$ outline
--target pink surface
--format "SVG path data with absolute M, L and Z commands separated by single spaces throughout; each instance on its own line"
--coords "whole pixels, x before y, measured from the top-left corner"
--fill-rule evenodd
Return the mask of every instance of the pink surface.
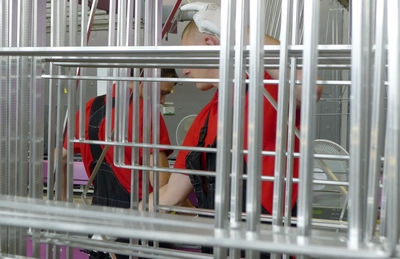
M 88 254 L 81 252 L 80 249 L 76 248 L 73 248 L 73 257 L 71 258 L 78 259 L 87 259 L 89 258 Z M 32 257 L 32 242 L 30 238 L 28 236 L 27 241 L 27 257 Z M 46 258 L 46 244 L 41 244 L 40 249 L 40 258 Z M 66 257 L 66 251 L 65 247 L 61 247 L 60 258 L 61 259 L 67 258 Z
M 84 166 L 82 162 L 74 162 L 74 170 L 73 168 L 74 174 L 74 184 L 79 184 L 84 185 L 87 183 L 88 179 Z M 47 182 L 47 160 L 45 160 L 44 163 L 44 181 Z

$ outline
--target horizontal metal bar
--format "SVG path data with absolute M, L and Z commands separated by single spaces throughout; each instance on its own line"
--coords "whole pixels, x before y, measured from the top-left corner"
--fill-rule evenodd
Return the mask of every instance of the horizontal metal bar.
M 90 140 L 81 140 L 75 139 L 71 142 L 78 143 L 91 144 L 108 145 L 117 146 L 132 147 L 153 148 L 161 149 L 178 150 L 200 151 L 201 152 L 211 152 L 216 153 L 216 148 L 195 147 L 189 146 L 180 146 L 156 144 L 137 143 L 127 142 L 106 141 Z
M 198 64 L 194 63 L 190 64 L 179 64 L 175 63 L 165 64 L 138 63 L 90 63 L 68 62 L 54 62 L 53 64 L 57 66 L 68 67 L 93 67 L 120 68 L 190 68 L 217 68 L 219 64 Z
M 198 170 L 188 169 L 184 169 L 160 167 L 154 167 L 138 165 L 132 165 L 120 164 L 118 165 L 114 165 L 117 167 L 126 169 L 130 169 L 146 171 L 162 172 L 167 173 L 177 173 L 191 175 L 209 176 L 214 177 L 217 175 L 214 171 Z
M 286 227 L 272 230 L 271 226 L 266 224 L 260 225 L 260 235 L 248 237 L 244 225 L 238 230 L 233 232 L 227 231 L 223 235 L 215 232 L 213 219 L 187 217 L 176 215 L 137 212 L 132 210 L 93 206 L 89 207 L 83 207 L 77 204 L 38 200 L 18 197 L 0 196 L 0 224 L 6 225 L 64 232 L 71 232 L 85 234 L 91 233 L 112 236 L 177 243 L 255 250 L 266 252 L 284 253 L 300 255 L 307 255 L 317 257 L 328 257 L 334 254 L 338 257 L 349 258 L 388 258 L 390 255 L 383 244 L 379 240 L 367 245 L 362 244 L 357 248 L 348 250 L 346 236 L 340 233 L 321 230 L 314 230 L 306 246 L 297 239 L 296 228 Z
M 104 141 L 90 140 L 81 140 L 75 139 L 71 142 L 78 143 L 91 144 L 110 145 L 119 146 L 132 147 L 155 148 L 161 149 L 180 150 L 200 151 L 203 152 L 211 152 L 215 153 L 217 148 L 190 147 L 192 146 L 181 146 L 154 144 L 137 143 L 127 142 Z M 314 159 L 338 160 L 348 160 L 351 158 L 347 155 L 343 155 L 323 154 L 314 154 Z M 265 156 L 274 156 L 276 152 L 272 151 L 262 151 L 261 154 Z M 301 155 L 297 152 L 293 153 L 294 158 L 297 158 Z M 249 152 L 246 150 L 242 150 L 243 154 L 247 154 Z M 383 162 L 383 157 L 381 159 Z M 288 155 L 286 152 L 286 156 Z
M 206 56 L 219 57 L 220 46 L 201 46 L 197 45 L 195 46 L 141 46 L 127 47 L 123 46 L 113 47 L 34 47 L 18 47 L 0 48 L 0 56 L 87 56 L 95 56 L 97 55 L 102 57 L 106 56 L 123 57 L 127 55 L 135 55 L 138 57 L 156 57 L 173 55 L 181 57 L 189 56 L 191 57 Z M 332 55 L 336 58 L 340 55 L 347 57 L 351 56 L 351 45 L 318 45 L 319 56 L 322 57 Z M 271 55 L 279 57 L 280 45 L 264 45 L 264 55 Z M 289 56 L 301 56 L 303 51 L 303 45 L 292 45 L 288 47 L 289 51 Z M 249 50 L 249 46 L 246 46 L 244 54 L 248 56 Z
M 112 77 L 90 76 L 76 76 L 68 75 L 70 76 L 60 75 L 42 75 L 43 80 L 44 79 L 54 79 L 77 80 L 86 80 L 109 81 L 130 81 L 153 82 L 183 82 L 198 83 L 196 82 L 203 83 L 218 83 L 220 79 L 206 78 L 199 79 L 193 78 L 166 78 L 148 77 L 150 78 L 142 77 Z
M 191 208 L 179 206 L 159 206 L 158 209 L 168 212 L 173 212 L 185 214 L 207 216 L 211 217 L 215 215 L 215 210 L 196 208 Z M 312 219 L 312 225 L 316 227 L 321 227 L 329 229 L 347 229 L 347 221 L 328 220 L 324 219 Z M 272 216 L 270 215 L 262 214 L 260 218 L 261 222 L 269 223 L 272 222 Z M 241 214 L 242 219 L 245 220 L 247 214 L 243 211 Z M 297 222 L 297 218 L 293 217 L 292 223 L 295 225 Z
M 104 251 L 114 253 L 137 256 L 141 257 L 160 258 L 160 259 L 167 258 L 184 258 L 201 259 L 212 258 L 210 255 L 199 253 L 173 249 L 161 248 L 147 247 L 133 244 L 129 245 L 125 243 L 117 242 L 110 240 L 99 240 L 93 239 L 83 236 L 71 236 L 71 235 L 42 232 L 40 235 L 40 239 L 42 243 L 46 243 L 58 245 L 63 246 L 68 246 L 85 249 L 90 249 L 98 251 Z

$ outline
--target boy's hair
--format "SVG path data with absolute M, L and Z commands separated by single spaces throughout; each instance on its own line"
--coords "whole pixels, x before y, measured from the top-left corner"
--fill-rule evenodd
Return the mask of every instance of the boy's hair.
M 175 69 L 171 68 L 162 68 L 161 71 L 161 77 L 175 78 L 179 77 L 178 76 Z
M 197 30 L 198 32 L 198 29 L 196 24 L 192 19 L 186 26 L 183 31 L 182 33 L 182 37 L 181 35 L 182 39 L 186 33 L 192 32 Z
M 161 71 L 161 77 L 177 78 L 178 76 L 175 70 L 176 69 L 170 68 L 162 68 Z M 131 71 L 130 76 L 133 77 L 133 69 L 131 69 Z M 140 71 L 142 72 L 142 68 Z

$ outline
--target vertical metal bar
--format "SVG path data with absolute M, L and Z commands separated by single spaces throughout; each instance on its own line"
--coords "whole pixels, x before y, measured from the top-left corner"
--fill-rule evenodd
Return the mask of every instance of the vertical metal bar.
M 371 134 L 369 164 L 367 209 L 366 224 L 366 231 L 365 235 L 367 241 L 371 241 L 374 236 L 375 232 L 378 208 L 378 198 L 379 180 L 381 168 L 381 156 L 383 155 L 384 147 L 384 131 L 381 125 L 383 125 L 385 121 L 384 109 L 385 97 L 384 77 L 386 60 L 386 52 L 385 47 L 387 34 L 386 33 L 386 1 L 377 1 L 376 18 L 376 41 L 374 74 L 373 101 L 372 106 L 375 108 L 372 110 L 371 127 Z
M 67 109 L 68 113 L 67 148 L 67 190 L 66 197 L 68 202 L 73 202 L 73 160 L 74 156 L 73 147 L 73 143 L 71 142 L 75 137 L 75 83 L 73 80 L 69 80 L 68 83 L 68 97 L 67 95 L 68 105 Z M 78 24 L 77 23 L 77 14 L 78 0 L 69 0 L 69 46 L 77 46 L 76 37 Z M 85 19 L 83 18 L 82 23 Z
M 232 92 L 233 67 L 234 53 L 234 21 L 234 12 L 236 5 L 236 1 L 223 0 L 221 3 L 221 17 L 220 54 L 219 69 L 218 104 L 218 118 L 217 141 L 216 176 L 215 209 L 215 229 L 221 234 L 226 231 L 229 225 L 228 215 L 229 201 L 228 199 L 229 193 L 231 166 L 231 156 L 230 152 L 232 144 Z M 216 247 L 214 250 L 214 258 L 227 258 L 227 248 Z
M 9 58 L 8 94 L 9 103 L 8 114 L 8 145 L 9 149 L 8 166 L 8 187 L 9 195 L 17 195 L 17 190 L 16 186 L 17 180 L 16 178 L 17 174 L 17 133 L 17 129 L 16 120 L 12 120 L 11 118 L 15 118 L 17 114 L 17 95 L 16 88 L 17 66 L 15 58 Z M 15 46 L 15 35 L 18 35 L 18 30 L 16 34 L 14 30 L 19 28 L 16 22 L 16 18 L 19 18 L 16 9 L 18 2 L 10 1 L 9 4 L 9 39 L 8 46 L 11 47 Z M 17 244 L 16 236 L 17 232 L 15 227 L 9 227 L 8 232 L 8 253 L 12 254 L 16 254 L 16 242 Z
M 8 68 L 9 68 L 8 64 L 9 58 L 7 57 L 1 57 L 0 60 L 1 64 L 0 73 L 0 80 L 1 84 L 0 89 L 0 96 L 1 100 L 0 107 L 0 121 L 1 125 L 8 125 L 8 101 L 9 103 L 8 94 L 8 75 L 9 77 Z M 4 126 L 0 128 L 0 160 L 0 194 L 8 194 L 8 177 L 7 173 L 8 169 L 8 144 L 7 146 L 8 127 Z M 8 15 L 9 17 L 8 0 L 2 0 L 0 4 L 1 11 L 0 12 L 1 29 L 0 36 L 1 37 L 0 44 L 1 47 L 7 47 L 9 38 L 8 36 L 9 24 Z M 7 240 L 8 232 L 8 226 L 0 226 L 0 252 L 4 253 L 8 253 L 8 238 Z
M 152 116 L 152 121 L 151 125 L 152 129 L 152 144 L 159 144 L 160 130 L 160 82 L 152 82 L 152 104 L 151 108 Z M 156 0 L 154 8 L 154 46 L 160 46 L 162 43 L 162 0 Z M 158 210 L 159 198 L 159 172 L 153 171 L 153 207 L 155 212 L 159 211 Z M 159 148 L 152 148 L 152 165 L 158 167 L 159 165 Z M 153 77 L 161 77 L 161 70 L 156 67 L 153 71 Z M 158 242 L 154 241 L 153 244 L 154 247 L 158 247 Z
M 400 167 L 399 163 L 400 159 L 400 116 L 399 112 L 400 106 L 400 91 L 399 87 L 400 81 L 400 21 L 400 3 L 395 0 L 388 0 L 387 7 L 387 15 L 388 31 L 388 80 L 389 84 L 388 89 L 388 114 L 386 127 L 387 129 L 386 135 L 385 166 L 385 174 L 388 180 L 388 185 L 389 195 L 387 211 L 387 235 L 389 250 L 393 257 L 396 253 L 396 249 L 399 239 L 399 222 L 400 210 L 399 201 Z
M 29 149 L 29 139 L 28 135 L 30 134 L 29 128 L 30 108 L 29 106 L 30 102 L 30 90 L 28 77 L 30 61 L 28 57 L 21 57 L 19 66 L 20 72 L 18 86 L 19 92 L 17 97 L 18 105 L 17 125 L 19 126 L 19 131 L 18 156 L 18 184 L 17 182 L 18 190 L 18 195 L 23 196 L 27 196 L 28 185 L 29 165 L 28 151 Z M 20 34 L 19 41 L 20 46 L 26 47 L 31 46 L 32 6 L 32 1 L 19 1 L 20 27 Z M 27 229 L 20 228 L 18 229 L 17 246 L 17 253 L 20 255 L 26 255 L 26 233 Z
M 77 44 L 76 38 L 77 38 L 78 25 L 77 20 L 78 22 L 78 1 L 76 0 L 70 0 L 69 3 L 69 45 L 72 46 L 76 46 Z
M 304 0 L 302 1 L 300 1 L 300 11 L 299 28 L 299 39 L 298 41 L 300 45 L 303 41 L 304 31 Z
M 48 154 L 47 177 L 47 199 L 52 200 L 54 196 L 54 174 L 53 174 L 55 166 L 55 153 L 52 151 L 55 150 L 55 134 L 56 112 L 56 94 L 55 96 L 56 87 L 55 80 L 51 79 L 49 81 L 49 94 L 48 127 Z M 57 6 L 59 2 L 55 0 L 51 0 L 51 8 L 50 45 L 52 47 L 57 46 L 57 24 L 58 20 L 56 19 L 57 15 Z M 46 244 L 46 259 L 53 258 L 53 246 L 49 244 Z M 55 67 L 51 62 L 49 70 L 49 73 L 53 75 L 55 72 Z
M 133 82 L 133 86 L 132 93 L 133 91 L 132 103 L 132 140 L 135 144 L 139 142 L 139 132 L 140 122 L 139 111 L 140 107 L 139 94 L 139 82 Z M 134 45 L 138 46 L 142 45 L 143 37 L 141 26 L 142 12 L 141 14 L 142 4 L 142 0 L 135 0 L 135 14 Z M 139 199 L 139 170 L 131 170 L 131 208 L 136 209 L 138 205 Z M 139 165 L 139 147 L 132 147 L 132 165 Z M 140 69 L 135 67 L 134 72 L 134 77 L 139 77 L 140 73 Z
M 34 198 L 43 199 L 43 148 L 44 130 L 43 107 L 43 91 L 41 82 L 37 80 L 37 64 L 36 57 L 32 57 L 31 78 L 31 114 L 31 149 L 31 159 L 30 170 L 31 180 L 29 185 L 31 192 L 30 196 Z M 32 47 L 38 47 L 38 9 L 44 5 L 42 3 L 39 8 L 38 0 L 34 0 L 32 3 L 32 21 L 31 25 L 32 37 Z M 32 241 L 32 256 L 38 258 L 40 257 L 40 243 L 37 238 L 33 238 L 38 234 L 39 230 L 33 230 Z
M 351 101 L 350 108 L 351 112 L 350 121 L 351 125 L 350 130 L 350 152 L 349 197 L 349 233 L 349 246 L 356 249 L 362 242 L 365 226 L 366 191 L 367 187 L 366 171 L 368 167 L 368 159 L 367 155 L 368 143 L 367 128 L 368 130 L 368 113 L 369 99 L 368 94 L 370 81 L 369 80 L 369 58 L 370 54 L 369 39 L 370 35 L 369 31 L 370 17 L 370 1 L 362 0 L 354 0 L 352 12 L 352 74 Z
M 65 113 L 65 100 L 64 93 L 66 81 L 62 80 L 58 80 L 57 85 L 57 104 L 56 127 L 56 145 L 55 168 L 55 200 L 61 200 L 63 195 L 63 180 L 62 182 L 63 175 L 62 156 L 63 150 L 64 136 L 64 132 L 66 120 Z M 58 20 L 56 34 L 57 42 L 57 46 L 65 46 L 66 21 L 66 12 L 63 11 L 67 9 L 67 0 L 60 0 L 57 6 L 57 16 Z M 53 250 L 55 258 L 60 258 L 60 250 L 58 246 L 54 246 Z M 63 69 L 58 67 L 57 73 L 59 74 L 63 73 Z M 68 182 L 68 175 L 67 180 Z
M 294 162 L 293 157 L 294 147 L 295 135 L 296 107 L 296 98 L 297 90 L 295 82 L 297 78 L 297 59 L 293 57 L 290 60 L 290 84 L 288 125 L 288 139 L 287 154 L 288 152 L 286 167 L 287 172 L 286 175 L 285 198 L 285 215 L 284 222 L 285 226 L 291 226 L 292 204 L 293 176 L 293 172 Z M 295 45 L 298 43 L 299 25 L 299 15 L 300 11 L 299 5 L 301 0 L 293 0 L 293 6 L 292 31 L 291 29 L 292 34 L 291 45 Z
M 128 0 L 127 5 L 127 16 L 126 31 L 127 35 L 126 36 L 126 45 L 128 46 L 132 46 L 133 42 L 133 35 L 134 37 L 133 30 L 133 24 L 134 0 Z
M 273 37 L 278 39 L 279 37 L 280 39 L 280 35 L 278 35 L 278 31 L 279 25 L 281 22 L 282 8 L 282 0 L 280 1 L 278 1 L 277 18 L 275 20 L 275 24 L 273 28 L 273 32 L 272 35 Z
M 79 136 L 75 136 L 82 140 L 85 138 L 86 120 L 86 106 L 85 102 L 86 90 L 86 84 L 87 86 L 86 80 L 80 80 L 79 83 Z M 82 0 L 81 5 L 81 46 L 87 46 L 88 38 L 88 28 L 90 27 L 89 23 L 87 26 L 88 20 L 88 15 L 87 17 L 88 7 L 88 1 L 86 0 Z M 84 68 L 80 68 L 80 75 L 85 75 L 86 73 L 86 69 Z
M 265 25 L 264 19 L 265 15 L 265 1 L 260 0 L 250 2 L 250 10 L 254 10 L 254 14 L 250 16 L 250 21 L 249 25 L 250 29 L 250 64 L 249 75 L 250 81 L 248 107 L 248 137 L 248 174 L 246 196 L 247 228 L 248 236 L 255 236 L 260 226 L 261 193 L 261 184 L 260 179 L 262 167 L 261 166 L 261 155 L 263 138 L 262 134 L 263 120 L 263 76 L 263 49 Z M 246 250 L 246 258 L 259 258 L 260 254 L 256 251 Z
M 68 113 L 67 146 L 67 170 L 66 193 L 66 202 L 73 202 L 73 188 L 74 174 L 73 170 L 74 166 L 74 144 L 72 141 L 75 137 L 75 98 L 75 94 L 76 88 L 74 79 L 70 81 L 72 82 L 68 82 L 68 107 L 67 109 Z M 66 258 L 72 258 L 72 248 L 68 246 L 66 248 Z
M 115 88 L 114 93 L 115 106 L 114 104 L 114 123 L 113 136 L 115 140 L 118 140 L 119 136 L 119 122 L 118 124 L 119 118 L 119 104 L 120 106 L 119 99 L 119 86 L 120 82 L 117 81 L 112 83 Z M 120 41 L 121 19 L 121 3 L 119 0 L 117 7 L 117 14 L 118 14 L 116 18 L 117 25 L 116 32 L 116 46 L 120 46 Z M 113 160 L 115 165 L 119 165 L 119 161 L 118 161 L 120 149 L 120 147 L 114 147 L 114 156 Z M 113 72 L 113 76 L 114 76 L 118 75 L 119 71 L 118 69 L 114 69 Z
M 28 125 L 30 110 L 29 105 L 30 97 L 30 87 L 26 87 L 29 85 L 28 77 L 29 65 L 30 61 L 28 57 L 22 57 L 21 60 L 22 61 L 21 68 L 21 85 L 20 87 L 21 93 L 19 97 L 21 102 L 19 112 L 21 120 L 20 122 L 20 130 L 21 138 L 19 150 L 20 167 L 19 172 L 20 176 L 19 183 L 19 195 L 23 196 L 27 196 L 28 184 L 28 174 L 29 164 L 28 160 L 29 140 L 28 136 L 29 134 L 29 123 Z M 31 46 L 32 6 L 32 1 L 22 1 L 21 4 L 22 13 L 21 20 L 21 46 Z M 24 244 L 27 242 L 23 242 Z
M 151 122 L 150 118 L 151 106 L 151 94 L 150 92 L 151 82 L 145 82 L 143 92 L 143 143 L 150 143 L 150 132 Z M 144 43 L 145 46 L 150 46 L 154 44 L 154 22 L 153 11 L 154 5 L 153 1 L 145 1 L 145 23 L 144 36 L 145 34 Z M 142 202 L 144 211 L 148 209 L 148 199 L 149 181 L 149 177 L 147 172 L 142 172 Z M 142 164 L 145 166 L 149 165 L 150 150 L 147 148 L 143 148 L 142 159 L 143 160 Z M 152 77 L 152 69 L 144 69 L 144 74 L 145 78 Z
M 115 92 L 115 98 L 114 121 L 114 132 L 115 140 L 122 142 L 122 133 L 123 127 L 122 129 L 123 121 L 122 112 L 123 96 L 124 98 L 123 92 L 124 82 L 115 82 L 116 87 Z M 124 33 L 123 28 L 126 23 L 123 18 L 126 17 L 126 11 L 124 7 L 125 0 L 121 0 L 123 1 L 118 1 L 117 38 L 117 46 L 123 46 L 125 42 L 123 38 Z M 114 164 L 119 165 L 124 162 L 123 159 L 123 151 L 124 147 L 117 146 L 119 147 L 114 147 Z M 118 69 L 114 72 L 119 76 L 122 76 L 123 69 Z
M 49 119 L 48 128 L 48 157 L 47 178 L 48 176 L 47 183 L 47 199 L 52 201 L 53 197 L 53 193 L 54 177 L 52 173 L 49 173 L 54 171 L 54 154 L 52 151 L 55 147 L 55 136 L 54 132 L 55 118 L 55 108 L 56 110 L 55 101 L 55 83 L 53 79 L 49 79 L 49 108 L 48 115 Z M 56 15 L 57 5 L 58 1 L 52 0 L 51 5 L 51 23 L 50 42 L 50 46 L 52 47 L 56 46 L 56 32 L 57 22 Z M 53 65 L 54 64 L 50 64 L 50 69 L 49 73 L 52 75 L 55 69 Z
M 160 82 L 153 82 L 152 85 L 152 133 L 152 144 L 159 144 L 160 132 Z M 158 0 L 155 1 L 154 16 L 155 23 L 154 24 L 154 45 L 159 47 L 162 43 L 162 34 L 161 36 L 162 28 L 162 1 Z M 159 200 L 159 172 L 153 171 L 153 205 L 154 211 L 157 211 Z M 159 167 L 159 149 L 153 147 L 153 166 Z M 156 77 L 160 77 L 161 73 L 160 69 L 153 69 L 153 75 Z
M 301 107 L 301 136 L 300 157 L 299 188 L 298 211 L 297 223 L 299 236 L 301 239 L 310 235 L 311 229 L 311 210 L 312 176 L 310 173 L 313 169 L 313 143 L 315 136 L 315 121 L 314 117 L 316 106 L 316 90 L 317 68 L 317 49 L 319 30 L 319 0 L 311 0 L 304 3 L 304 27 L 305 25 L 304 36 L 303 69 L 302 100 Z
M 230 211 L 230 225 L 231 229 L 239 229 L 240 225 L 243 205 L 243 184 L 242 177 L 243 173 L 244 159 L 242 151 L 243 150 L 244 134 L 244 108 L 246 95 L 245 90 L 245 69 L 245 60 L 243 51 L 246 43 L 248 29 L 249 9 L 249 5 L 248 1 L 242 0 L 236 0 L 236 23 L 235 27 L 236 31 L 235 38 L 235 47 L 234 94 L 233 119 L 232 152 L 232 169 Z M 229 254 L 231 259 L 236 259 L 240 258 L 240 250 L 236 249 L 230 249 Z
M 287 118 L 288 110 L 289 92 L 288 71 L 288 47 L 290 39 L 290 24 L 291 0 L 282 0 L 282 13 L 280 45 L 279 72 L 278 105 L 277 113 L 276 144 L 275 166 L 274 177 L 273 207 L 272 222 L 273 226 L 281 226 L 283 222 L 282 219 L 283 211 L 285 166 L 287 139 Z
M 128 129 L 129 113 L 129 83 L 125 81 L 121 83 L 119 90 L 120 94 L 120 121 L 121 125 L 120 130 L 120 142 L 127 142 L 128 138 L 128 134 L 127 133 Z M 121 45 L 129 46 L 128 41 L 129 37 L 128 36 L 129 31 L 127 29 L 128 24 L 127 19 L 127 0 L 121 1 L 121 7 L 123 11 L 122 15 L 121 24 Z M 121 148 L 119 160 L 121 164 L 125 162 L 125 148 Z M 123 67 L 120 71 L 121 75 L 127 77 L 129 74 L 129 69 Z
M 113 90 L 113 82 L 111 81 L 107 83 L 106 103 L 105 134 L 105 140 L 107 141 L 111 141 L 112 115 L 112 104 L 113 103 L 108 100 L 112 100 Z M 115 19 L 116 1 L 114 0 L 110 0 L 109 5 L 109 18 L 108 39 L 108 46 L 114 46 L 115 44 Z M 110 68 L 108 72 L 109 76 L 112 76 L 114 69 Z
M 56 140 L 56 148 L 55 167 L 56 171 L 55 184 L 55 200 L 61 200 L 62 194 L 62 154 L 64 138 L 63 133 L 63 125 L 64 95 L 64 91 L 65 82 L 62 80 L 58 80 L 57 91 L 57 99 Z M 62 0 L 57 7 L 57 14 L 58 18 L 57 29 L 57 46 L 63 46 L 65 41 L 64 35 L 66 23 L 65 19 L 65 15 L 63 13 L 62 8 L 65 7 L 65 1 L 67 0 Z M 59 75 L 62 71 L 59 67 L 58 71 Z
M 74 80 L 68 80 L 68 93 L 67 100 L 68 104 L 67 109 L 68 113 L 67 148 L 67 167 L 66 190 L 66 202 L 73 202 L 73 172 L 74 150 L 74 145 L 71 141 L 75 138 L 75 129 L 76 131 L 75 122 L 75 98 L 76 84 Z M 77 22 L 77 16 L 78 0 L 69 0 L 69 46 L 76 46 L 77 30 L 78 25 Z M 66 253 L 67 258 L 72 258 L 72 249 L 67 246 Z M 71 72 L 73 71 L 71 68 Z
M 9 160 L 8 158 L 8 189 L 10 195 L 16 195 L 16 190 L 15 186 L 16 178 L 15 180 L 16 173 L 15 156 L 16 152 L 15 148 L 16 144 L 15 143 L 16 138 L 15 134 L 16 130 L 15 120 L 9 120 L 8 127 L 9 127 L 8 132 Z M 16 103 L 15 96 L 16 98 L 15 88 L 15 77 L 13 78 L 10 76 L 15 74 L 15 65 L 14 58 L 9 58 L 9 63 L 8 90 L 9 108 L 8 110 L 9 114 L 9 118 L 15 118 L 16 114 Z M 11 1 L 9 4 L 9 38 L 8 47 L 12 47 L 14 44 L 13 40 L 14 28 L 14 13 L 14 8 L 15 2 Z
M 139 143 L 139 82 L 135 81 L 133 84 L 132 94 L 133 92 L 132 101 L 132 142 Z M 142 0 L 135 0 L 135 24 L 134 45 L 138 46 L 142 45 L 143 37 L 141 26 L 142 12 L 141 14 L 142 6 Z M 139 170 L 131 170 L 131 208 L 137 208 L 139 201 Z M 132 147 L 132 165 L 139 165 L 139 148 L 135 147 Z M 136 67 L 133 71 L 134 77 L 140 77 L 140 69 Z
M 132 95 L 132 142 L 137 143 L 139 142 L 139 136 L 140 118 L 139 111 L 140 107 L 139 94 L 139 82 L 133 82 Z M 141 45 L 143 40 L 143 36 L 141 28 L 142 8 L 142 0 L 135 0 L 135 5 L 134 9 L 135 11 L 134 18 L 135 16 L 134 26 L 134 45 L 137 46 Z M 130 208 L 133 209 L 137 209 L 139 202 L 139 170 L 131 170 L 131 185 Z M 132 165 L 139 165 L 139 147 L 132 147 L 132 158 L 131 156 Z M 135 67 L 134 72 L 134 77 L 140 77 L 140 69 Z M 138 244 L 138 240 L 130 239 L 130 244 Z

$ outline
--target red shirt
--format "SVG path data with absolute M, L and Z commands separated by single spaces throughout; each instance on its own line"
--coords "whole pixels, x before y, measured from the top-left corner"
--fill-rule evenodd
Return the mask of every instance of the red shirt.
M 218 90 L 212 99 L 197 116 L 187 134 L 183 143 L 183 146 L 197 146 L 201 129 L 206 121 L 208 114 L 210 114 L 209 118 L 207 135 L 205 139 L 205 146 L 213 144 L 216 138 L 217 133 L 218 111 Z M 273 106 L 269 102 L 266 98 L 263 99 L 264 112 L 263 143 L 263 151 L 275 151 L 276 133 L 276 127 L 277 113 Z M 270 213 L 272 214 L 273 182 L 267 181 L 262 182 L 262 196 L 261 198 L 263 207 Z M 262 156 L 262 175 L 267 176 L 274 176 L 274 156 Z M 175 165 L 176 168 L 186 169 L 185 160 L 187 155 L 190 151 L 183 150 L 179 152 Z M 248 143 L 247 135 L 248 129 L 248 93 L 246 96 L 245 109 L 244 140 L 244 148 L 247 149 Z M 276 101 L 277 100 L 278 92 L 278 85 L 264 85 L 264 87 Z M 297 184 L 294 184 L 293 189 L 293 201 L 292 205 L 294 205 L 297 199 L 297 192 L 298 188 Z M 294 161 L 294 177 L 298 177 L 298 160 L 297 157 Z M 299 151 L 299 141 L 296 137 L 295 142 L 295 151 Z M 203 165 L 205 165 L 206 158 L 204 152 L 202 158 Z M 272 79 L 265 71 L 264 78 L 267 79 Z M 296 126 L 299 126 L 299 121 L 297 118 Z M 245 160 L 247 163 L 247 155 L 245 155 Z M 206 168 L 201 169 L 206 170 Z
M 122 186 L 130 193 L 131 191 L 131 170 L 117 167 L 114 166 L 114 149 L 111 145 L 105 157 L 105 161 L 110 165 Z M 93 161 L 93 159 L 89 144 L 79 143 L 74 143 L 74 153 L 81 153 L 84 166 L 89 178 L 91 173 L 90 166 Z M 170 142 L 167 129 L 164 121 L 160 113 L 160 144 L 170 145 Z M 88 122 L 92 105 L 95 97 L 86 103 L 86 120 L 85 139 L 89 140 L 88 129 Z M 132 143 L 132 103 L 131 101 L 129 111 L 128 136 L 128 141 Z M 100 124 L 98 139 L 104 141 L 105 139 L 105 117 Z M 125 150 L 125 165 L 131 165 L 132 148 L 126 147 Z M 143 125 L 143 100 L 140 99 L 139 111 L 140 121 L 139 125 Z M 142 173 L 140 170 L 139 177 L 139 198 L 142 198 Z M 79 136 L 79 110 L 76 116 L 76 129 L 75 136 Z M 139 127 L 139 142 L 143 143 L 143 127 Z M 141 165 L 142 157 L 142 150 L 140 147 L 139 152 L 139 162 Z M 112 113 L 112 128 L 114 128 L 114 107 Z M 162 151 L 167 151 L 167 156 L 173 151 L 169 150 L 159 150 Z M 64 148 L 67 148 L 67 142 L 65 139 L 64 144 Z M 150 135 L 150 140 L 152 140 L 152 129 Z M 152 189 L 150 184 L 149 189 L 150 193 Z M 103 150 L 105 146 L 101 145 Z

